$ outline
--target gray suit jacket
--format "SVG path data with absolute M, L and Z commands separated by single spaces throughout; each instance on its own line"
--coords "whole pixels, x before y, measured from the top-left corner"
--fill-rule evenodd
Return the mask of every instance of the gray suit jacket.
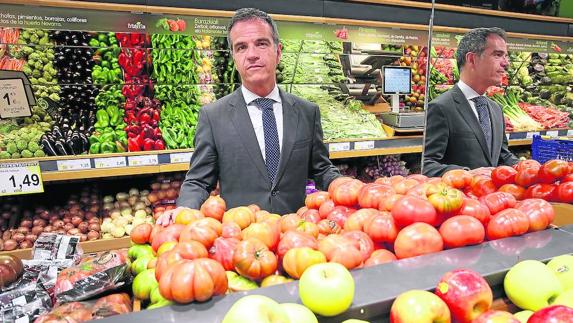
M 483 167 L 494 167 L 500 165 L 514 165 L 518 160 L 508 149 L 507 139 L 505 135 L 505 123 L 501 107 L 493 101 L 488 99 L 488 105 L 492 127 L 492 147 L 491 152 L 487 147 L 485 137 L 477 119 L 462 91 L 455 85 L 454 87 L 428 104 L 425 144 L 423 160 L 423 173 L 428 176 L 440 176 L 448 170 L 466 167 L 472 169 Z
M 280 90 L 283 108 L 283 141 L 278 173 L 274 185 L 271 185 L 260 148 L 240 88 L 233 93 L 203 107 L 200 111 L 197 129 L 194 141 L 195 149 L 191 161 L 191 166 L 181 187 L 177 205 L 198 209 L 219 181 L 222 198 L 226 201 L 227 208 L 256 204 L 266 211 L 281 214 L 292 213 L 304 204 L 306 182 L 308 178 L 313 178 L 319 188 L 326 189 L 332 180 L 341 175 L 329 159 L 326 146 L 323 142 L 319 106 Z

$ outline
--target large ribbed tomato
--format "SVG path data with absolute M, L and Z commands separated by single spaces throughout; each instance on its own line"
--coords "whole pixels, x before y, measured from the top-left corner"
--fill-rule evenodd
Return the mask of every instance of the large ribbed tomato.
M 343 183 L 348 181 L 353 180 L 353 178 L 345 176 L 343 176 L 335 179 L 329 184 L 328 191 L 330 198 L 332 198 L 334 190 Z
M 310 209 L 314 209 L 318 210 L 322 204 L 326 201 L 330 199 L 329 192 L 319 191 L 310 194 L 306 196 L 305 201 L 305 206 L 309 208 Z
M 455 214 L 462 208 L 463 204 L 463 193 L 457 189 L 439 185 L 435 185 L 430 187 L 427 192 L 430 193 L 428 200 L 433 206 L 435 208 L 439 215 L 443 216 L 448 217 Z
M 528 217 L 529 223 L 529 227 L 528 231 L 531 232 L 543 230 L 547 228 L 552 222 L 555 216 L 555 214 L 553 206 L 545 200 L 533 198 L 534 199 L 527 199 L 522 201 L 517 204 L 516 209 L 521 211 Z
M 396 194 L 405 194 L 411 189 L 416 186 L 420 184 L 420 182 L 414 179 L 410 178 L 409 178 L 404 179 L 404 180 L 392 185 L 393 189 L 395 190 Z
M 178 262 L 168 269 L 159 281 L 160 294 L 166 299 L 180 303 L 189 303 L 195 301 L 204 302 L 217 295 L 222 295 L 227 291 L 228 283 L 225 271 L 221 264 L 214 260 L 206 258 L 192 260 L 183 260 Z
M 180 242 L 172 249 L 160 255 L 157 259 L 155 275 L 158 281 L 164 273 L 174 264 L 179 261 L 185 259 L 190 260 L 207 257 L 208 253 L 206 248 L 200 243 L 196 241 L 190 241 L 186 242 Z
M 469 198 L 464 198 L 464 204 L 458 213 L 461 215 L 468 215 L 473 217 L 479 220 L 482 224 L 487 225 L 491 217 L 491 214 L 488 207 L 476 200 Z
M 327 235 L 340 233 L 342 229 L 335 221 L 326 219 L 322 219 L 317 225 L 319 230 L 319 234 Z
M 363 230 L 363 226 L 366 221 L 371 217 L 381 213 L 377 209 L 369 208 L 362 208 L 351 214 L 347 219 L 344 225 L 344 230 L 346 231 L 359 230 Z
M 150 236 L 151 240 L 151 244 L 154 251 L 157 251 L 162 244 L 166 242 L 177 242 L 182 231 L 185 226 L 180 224 L 172 224 L 167 227 L 163 229 L 157 230 L 157 233 L 152 232 Z M 155 227 L 160 227 L 159 225 Z
M 385 249 L 378 249 L 373 252 L 369 258 L 365 261 L 364 266 L 371 266 L 390 262 L 396 260 L 397 260 L 397 258 L 392 252 Z
M 462 169 L 454 169 L 448 171 L 442 175 L 442 181 L 446 184 L 454 188 L 463 189 L 471 185 L 472 177 L 473 177 L 470 172 Z
M 391 211 L 395 203 L 403 197 L 405 195 L 400 194 L 396 194 L 391 196 L 390 196 L 382 202 L 380 204 L 378 209 L 381 211 Z
M 429 201 L 411 196 L 404 196 L 395 203 L 392 209 L 391 213 L 394 218 L 396 225 L 401 228 L 417 222 L 422 222 L 427 223 L 433 226 L 439 225 L 439 217 L 433 205 Z
M 551 184 L 565 176 L 569 173 L 569 166 L 568 162 L 563 160 L 554 159 L 548 161 L 543 164 L 539 170 L 538 177 L 539 182 Z
M 246 240 L 250 238 L 255 238 L 261 241 L 271 250 L 275 250 L 278 244 L 280 236 L 280 232 L 274 229 L 270 224 L 264 223 L 253 223 L 242 231 L 242 240 Z
M 525 195 L 525 199 L 534 198 L 538 198 L 543 199 L 547 201 L 557 201 L 558 197 L 557 185 L 553 184 L 539 183 L 538 184 L 534 184 L 527 189 Z
M 322 219 L 317 209 L 310 209 L 306 211 L 301 215 L 301 217 L 302 219 L 308 222 L 317 223 Z
M 499 186 L 498 192 L 503 192 L 508 193 L 514 196 L 516 200 L 523 200 L 525 197 L 526 189 L 516 184 L 505 184 L 500 187 Z
M 514 184 L 517 171 L 512 167 L 503 165 L 497 167 L 492 171 L 491 176 L 492 182 L 498 187 L 508 184 Z
M 181 242 L 196 241 L 202 243 L 206 248 L 210 248 L 217 237 L 219 237 L 222 231 L 222 227 L 221 223 L 216 220 L 212 218 L 205 218 L 189 224 L 185 227 L 181 233 L 179 240 Z
M 326 237 L 319 241 L 319 249 L 326 257 L 329 262 L 336 262 L 342 264 L 348 269 L 352 269 L 361 265 L 363 261 L 363 256 L 360 250 L 360 245 L 358 241 L 339 235 L 334 234 Z
M 508 208 L 494 215 L 487 225 L 486 234 L 488 240 L 494 240 L 523 234 L 527 232 L 529 228 L 529 223 L 528 216 L 521 211 L 513 208 Z
M 335 204 L 350 207 L 355 207 L 358 203 L 358 197 L 361 190 L 364 185 L 360 180 L 353 179 L 353 180 L 343 182 L 332 191 L 331 197 Z
M 479 175 L 473 177 L 470 187 L 471 187 L 471 191 L 475 196 L 480 197 L 496 191 L 496 187 L 495 185 L 490 178 L 483 176 L 479 176 Z
M 224 213 L 222 221 L 223 223 L 232 222 L 236 223 L 243 229 L 247 227 L 252 223 L 256 221 L 255 214 L 256 211 L 254 211 L 248 207 L 237 207 L 229 210 Z
M 375 249 L 374 243 L 367 233 L 360 231 L 347 231 L 342 234 L 342 236 L 353 240 L 359 242 L 359 250 L 363 257 L 363 261 L 367 260 Z
M 205 216 L 213 218 L 217 220 L 221 221 L 226 210 L 226 203 L 221 197 L 217 196 L 210 196 L 201 206 L 200 210 Z
M 328 214 L 327 219 L 335 221 L 340 227 L 344 227 L 345 223 L 349 216 L 355 212 L 356 211 L 355 209 L 344 206 L 339 205 L 334 208 L 330 214 Z
M 288 231 L 296 230 L 296 229 L 304 220 L 298 215 L 294 213 L 289 214 L 285 215 L 279 220 L 280 229 L 282 233 L 284 233 Z
M 242 231 L 239 225 L 233 222 L 227 222 L 229 223 L 222 224 L 222 230 L 221 237 L 226 238 L 235 238 L 240 240 Z
M 517 169 L 517 173 L 515 176 L 515 183 L 523 187 L 527 187 L 532 185 L 538 182 L 538 175 L 541 165 L 537 161 L 531 160 L 526 160 L 520 162 L 513 167 Z
M 386 212 L 381 212 L 380 214 L 369 218 L 364 224 L 363 228 L 365 233 L 376 243 L 380 243 L 384 242 L 393 243 L 397 236 L 399 230 L 395 223 L 393 218 L 390 213 Z
M 558 186 L 557 191 L 557 197 L 560 202 L 567 203 L 573 203 L 573 181 L 569 181 L 571 182 L 563 182 Z
M 477 219 L 471 216 L 465 215 L 458 215 L 460 216 L 455 216 L 448 219 L 440 226 L 439 231 L 443 239 L 445 248 L 454 248 L 478 244 L 483 242 L 485 238 L 485 230 L 483 224 Z
M 443 241 L 441 236 L 438 231 L 432 226 L 426 223 L 420 222 L 409 225 L 402 229 L 399 233 L 394 243 L 395 254 L 398 259 L 402 259 L 440 251 L 443 250 Z
M 387 185 L 373 183 L 369 183 L 364 185 L 361 190 L 358 197 L 358 203 L 361 208 L 373 208 L 377 209 L 379 206 L 379 202 L 391 195 L 395 194 L 394 190 L 391 186 Z
M 287 231 L 282 237 L 278 245 L 277 250 L 277 255 L 281 260 L 289 249 L 300 247 L 309 247 L 313 249 L 318 249 L 318 242 L 316 238 L 306 233 L 295 231 Z
M 294 279 L 299 279 L 300 277 L 307 268 L 315 264 L 324 263 L 327 261 L 325 255 L 321 252 L 308 247 L 292 248 L 284 255 L 282 262 L 283 269 Z
M 501 211 L 508 208 L 513 208 L 517 203 L 517 201 L 513 195 L 508 193 L 502 192 L 494 192 L 481 197 L 480 202 L 486 206 L 489 210 L 491 214 L 496 214 Z
M 236 270 L 239 274 L 253 280 L 259 280 L 273 274 L 277 270 L 278 264 L 276 255 L 262 242 L 257 239 L 252 238 L 250 239 L 241 241 L 237 245 L 233 257 L 233 263 Z
M 209 250 L 209 258 L 213 259 L 221 263 L 225 270 L 234 270 L 233 259 L 234 251 L 240 240 L 233 238 L 226 238 L 220 237 L 214 240 L 213 246 Z

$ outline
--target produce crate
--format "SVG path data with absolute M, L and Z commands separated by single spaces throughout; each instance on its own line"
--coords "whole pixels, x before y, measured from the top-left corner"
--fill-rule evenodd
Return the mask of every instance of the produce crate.
M 573 140 L 563 139 L 548 139 L 543 137 L 539 135 L 534 135 L 532 143 L 532 159 L 536 160 L 542 164 L 551 159 L 557 159 L 569 161 L 573 161 Z

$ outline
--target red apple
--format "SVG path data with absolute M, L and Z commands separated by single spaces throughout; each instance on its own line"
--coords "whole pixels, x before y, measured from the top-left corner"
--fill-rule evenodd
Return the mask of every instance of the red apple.
M 392 305 L 390 313 L 390 323 L 408 323 L 412 322 L 421 323 L 433 323 L 438 322 L 449 323 L 451 320 L 450 312 L 444 301 L 434 294 L 430 292 L 422 290 L 410 290 L 399 295 Z
M 567 306 L 561 305 L 553 305 L 555 306 L 550 306 L 537 311 L 529 318 L 528 323 L 573 323 L 573 308 Z
M 482 314 L 472 321 L 472 323 L 522 323 L 510 313 L 505 311 L 490 310 Z
M 458 269 L 445 273 L 438 284 L 435 292 L 448 306 L 451 312 L 453 320 L 460 323 L 470 322 L 483 313 L 489 310 L 493 301 L 493 296 L 491 288 L 482 276 L 474 271 L 463 269 Z

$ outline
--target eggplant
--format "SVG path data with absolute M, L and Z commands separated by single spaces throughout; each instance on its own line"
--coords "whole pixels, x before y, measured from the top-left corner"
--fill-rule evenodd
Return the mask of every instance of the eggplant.
M 65 148 L 65 144 L 64 144 L 63 140 L 58 140 L 54 143 L 54 147 L 56 152 L 58 156 L 63 156 L 68 155 Z
M 54 148 L 53 144 L 48 138 L 46 135 L 43 135 L 40 140 L 40 144 L 42 148 L 43 151 L 49 156 L 56 156 L 57 154 Z

